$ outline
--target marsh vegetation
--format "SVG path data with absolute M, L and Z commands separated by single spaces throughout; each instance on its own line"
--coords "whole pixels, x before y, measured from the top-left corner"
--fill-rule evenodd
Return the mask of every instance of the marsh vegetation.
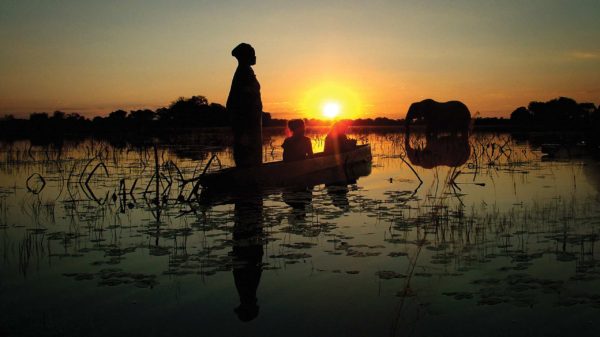
M 218 134 L 161 143 L 115 144 L 94 140 L 37 146 L 25 141 L 0 144 L 0 238 L 2 259 L 0 271 L 0 332 L 8 336 L 79 335 L 196 335 L 200 332 L 217 336 L 264 334 L 279 335 L 464 335 L 597 334 L 600 330 L 595 321 L 600 309 L 600 253 L 596 244 L 600 228 L 600 166 L 589 157 L 547 159 L 536 145 L 517 141 L 507 134 L 475 134 L 467 138 L 429 138 L 417 135 L 405 141 L 403 133 L 362 132 L 351 136 L 371 145 L 374 157 L 369 176 L 330 184 L 250 193 L 245 191 L 206 203 L 196 179 L 203 173 L 232 165 L 231 148 L 214 141 Z M 264 161 L 280 160 L 283 134 L 272 134 L 264 143 Z M 316 152 L 323 149 L 323 132 L 310 132 Z

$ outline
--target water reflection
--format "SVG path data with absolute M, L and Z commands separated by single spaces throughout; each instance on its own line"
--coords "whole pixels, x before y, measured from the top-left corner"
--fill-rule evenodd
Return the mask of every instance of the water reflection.
M 326 185 L 327 193 L 330 197 L 333 205 L 346 213 L 350 208 L 349 200 L 348 199 L 348 195 L 349 189 L 347 184 L 337 183 L 333 184 Z
M 240 302 L 239 306 L 233 309 L 241 321 L 250 321 L 257 317 L 259 313 L 259 308 L 257 296 L 257 291 L 260 281 L 262 273 L 263 244 L 263 230 L 262 226 L 263 208 L 263 199 L 260 194 L 252 193 L 243 196 L 235 201 L 234 214 L 233 243 L 232 251 L 233 261 L 233 275 Z
M 344 211 L 349 211 L 349 203 L 347 195 L 349 190 L 348 186 L 355 184 L 359 178 L 368 176 L 371 172 L 371 162 L 363 163 L 365 162 L 352 165 L 343 166 L 317 172 L 307 177 L 302 177 L 291 182 L 294 186 L 283 190 L 282 195 L 284 202 L 293 208 L 294 220 L 303 220 L 306 216 L 307 207 L 312 201 L 312 192 L 315 186 L 320 185 L 325 185 L 327 194 L 331 199 L 333 205 Z
M 305 221 L 309 210 L 309 206 L 312 202 L 313 197 L 312 195 L 314 186 L 301 186 L 295 187 L 285 188 L 282 192 L 282 200 L 293 209 L 291 214 L 290 221 L 293 225 L 294 224 Z
M 191 192 L 202 169 L 217 170 L 219 162 L 206 163 L 216 153 L 224 168 L 232 164 L 231 153 L 190 144 L 176 146 L 208 154 L 195 157 L 205 161 L 187 159 L 170 146 L 119 149 L 93 141 L 76 144 L 64 143 L 61 149 L 33 147 L 28 143 L 0 147 L 0 249 L 1 254 L 0 325 L 8 321 L 16 327 L 46 327 L 46 312 L 55 313 L 52 320 L 65 327 L 87 321 L 78 311 L 70 310 L 85 302 L 88 316 L 100 318 L 110 335 L 127 335 L 109 313 L 119 310 L 118 317 L 150 336 L 163 319 L 178 319 L 184 335 L 193 335 L 199 313 L 208 327 L 225 335 L 243 335 L 250 326 L 237 321 L 252 321 L 252 329 L 274 335 L 319 335 L 305 326 L 290 330 L 299 317 L 306 317 L 325 330 L 353 327 L 339 334 L 390 335 L 390 313 L 404 300 L 399 335 L 409 328 L 416 335 L 442 335 L 450 320 L 473 335 L 490 324 L 489 319 L 501 312 L 519 328 L 532 323 L 540 333 L 551 331 L 544 323 L 548 317 L 562 317 L 566 325 L 585 327 L 587 335 L 598 335 L 591 325 L 582 324 L 597 316 L 599 304 L 600 260 L 597 245 L 600 211 L 598 204 L 598 163 L 592 160 L 542 161 L 540 151 L 505 135 L 474 134 L 468 140 L 451 136 L 416 137 L 407 152 L 403 133 L 366 134 L 359 138 L 369 142 L 373 149 L 373 164 L 326 171 L 292 182 L 287 188 L 265 191 L 224 194 L 205 203 Z M 424 182 L 420 190 L 414 191 L 418 181 L 403 160 L 411 162 Z M 437 166 L 450 166 L 452 172 L 450 181 Z M 466 329 L 464 317 L 477 316 Z M 87 194 L 86 183 L 102 203 Z M 511 325 L 507 332 L 521 331 Z M 560 316 L 576 310 L 578 315 Z M 195 303 L 192 311 L 185 301 Z M 424 312 L 417 321 L 409 319 Z M 323 310 L 310 310 L 312 304 Z M 370 307 L 368 314 L 359 307 Z M 282 157 L 276 151 L 273 160 Z
M 424 136 L 414 134 L 405 136 L 405 147 L 407 156 L 412 164 L 421 167 L 428 169 L 434 168 L 438 166 L 458 167 L 463 165 L 469 160 L 471 152 L 468 133 L 458 134 L 433 134 L 429 133 Z
M 598 161 L 589 159 L 583 162 L 583 171 L 587 179 L 592 187 L 594 187 L 597 193 L 596 200 L 600 202 L 600 164 Z

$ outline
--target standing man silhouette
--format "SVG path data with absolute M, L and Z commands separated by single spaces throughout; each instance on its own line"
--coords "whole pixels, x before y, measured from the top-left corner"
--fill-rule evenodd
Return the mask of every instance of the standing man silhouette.
M 237 167 L 247 167 L 260 165 L 262 162 L 262 104 L 260 90 L 260 85 L 251 66 L 256 64 L 256 60 L 255 51 L 250 44 L 242 43 L 232 50 L 232 54 L 238 61 L 238 66 L 234 75 L 226 106 L 228 112 L 232 119 L 232 125 L 234 136 L 234 144 L 233 148 L 234 158 Z

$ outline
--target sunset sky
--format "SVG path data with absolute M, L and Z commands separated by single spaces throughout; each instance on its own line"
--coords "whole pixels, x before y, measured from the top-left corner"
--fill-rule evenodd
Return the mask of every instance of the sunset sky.
M 410 103 L 427 98 L 464 101 L 473 113 L 480 112 L 481 116 L 508 116 L 513 109 L 534 100 L 546 101 L 561 95 L 600 104 L 600 1 L 571 0 L 511 1 L 370 1 L 282 0 L 251 1 L 235 0 L 206 1 L 196 0 L 174 1 L 64 1 L 2 0 L 0 6 L 0 116 L 9 113 L 22 116 L 34 111 L 53 111 L 78 112 L 87 116 L 104 115 L 119 108 L 126 110 L 163 107 L 180 96 L 205 95 L 210 102 L 225 104 L 236 62 L 229 52 L 241 41 L 253 44 L 257 53 L 256 75 L 261 84 L 264 109 L 279 118 L 321 116 L 320 106 L 330 101 L 338 102 L 343 116 L 351 118 L 385 116 L 393 118 L 403 118 Z

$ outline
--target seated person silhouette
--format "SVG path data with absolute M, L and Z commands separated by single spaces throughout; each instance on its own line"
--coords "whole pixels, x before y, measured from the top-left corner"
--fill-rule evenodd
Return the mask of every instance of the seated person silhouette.
M 303 120 L 299 119 L 295 119 L 288 122 L 288 128 L 292 131 L 292 136 L 285 139 L 282 145 L 283 149 L 283 161 L 295 161 L 310 158 L 313 154 L 311 141 L 308 137 L 304 136 L 305 128 Z
M 327 135 L 325 140 L 324 153 L 334 153 L 345 152 L 350 151 L 356 148 L 356 139 L 349 139 L 346 134 L 349 123 L 344 121 L 340 121 L 335 123 L 332 127 L 330 131 Z

